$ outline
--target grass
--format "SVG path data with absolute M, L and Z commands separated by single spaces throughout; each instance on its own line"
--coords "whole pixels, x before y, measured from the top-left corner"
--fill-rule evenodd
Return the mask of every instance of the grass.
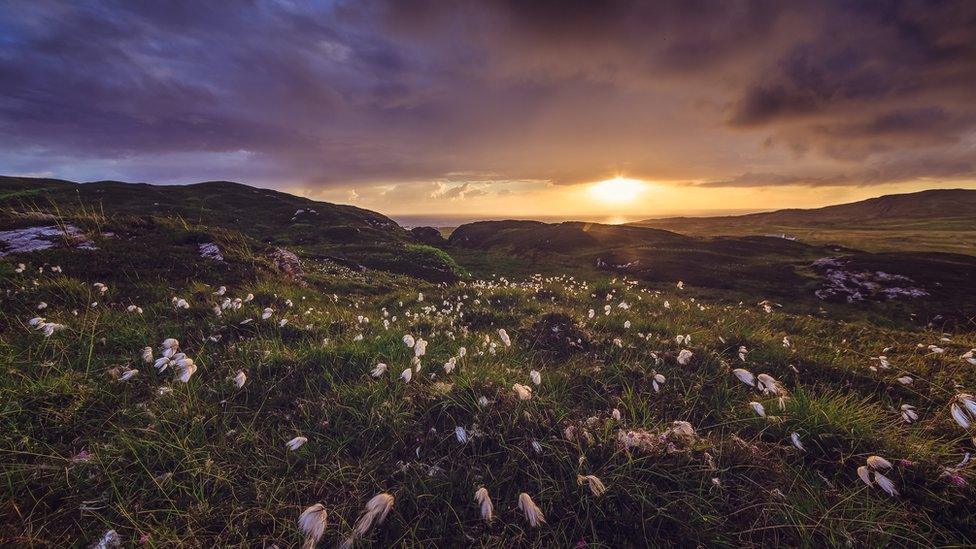
M 822 245 L 837 245 L 872 252 L 921 251 L 976 255 L 976 231 L 973 227 L 973 217 L 947 217 L 939 219 L 917 219 L 863 220 L 856 223 L 805 224 L 799 223 L 765 223 L 753 225 L 732 220 L 725 222 L 715 221 L 697 222 L 694 218 L 683 220 L 680 225 L 652 220 L 640 223 L 645 226 L 667 228 L 691 235 L 706 236 L 785 234 L 807 243 Z
M 972 438 L 947 413 L 953 395 L 976 386 L 976 372 L 960 355 L 976 347 L 976 334 L 965 324 L 921 326 L 893 320 L 888 306 L 783 302 L 769 312 L 733 291 L 664 285 L 577 265 L 490 251 L 406 247 L 419 265 L 450 265 L 455 281 L 429 283 L 396 270 L 357 269 L 312 252 L 303 253 L 303 277 L 286 278 L 266 256 L 277 245 L 220 224 L 184 217 L 104 214 L 101 208 L 61 213 L 58 223 L 73 223 L 93 238 L 98 250 L 49 249 L 0 261 L 0 545 L 38 547 L 86 546 L 114 528 L 127 546 L 299 546 L 303 538 L 295 522 L 304 508 L 322 502 L 330 518 L 321 546 L 332 546 L 347 536 L 367 500 L 382 491 L 397 498 L 388 519 L 365 535 L 360 546 L 589 547 L 672 546 L 935 546 L 975 544 L 974 469 L 959 469 L 962 486 L 943 475 L 973 449 Z M 141 360 L 141 351 L 172 336 L 199 367 L 187 384 Z M 856 469 L 875 453 L 892 461 L 897 498 L 860 482 Z M 774 376 L 788 393 L 782 402 L 738 381 L 730 371 L 739 367 Z M 546 525 L 531 529 L 515 506 L 519 492 L 527 492 L 546 514 Z M 406 333 L 430 342 L 409 384 L 398 378 L 414 354 L 401 340 Z M 485 525 L 472 498 L 479 486 L 486 486 L 495 504 L 495 521 Z M 578 474 L 599 476 L 609 489 L 599 498 L 576 482 Z M 27 323 L 36 314 L 65 326 L 48 337 Z M 201 260 L 197 243 L 218 242 L 226 261 Z M 667 434 L 675 421 L 689 421 L 698 435 L 685 441 Z M 639 448 L 625 448 L 620 437 L 629 431 L 649 441 Z M 515 382 L 533 387 L 532 399 L 519 400 L 511 388 Z M 920 421 L 906 424 L 898 407 L 914 404 Z M 242 298 L 241 308 L 214 310 L 226 299 Z M 309 441 L 295 452 L 284 447 L 296 435 Z M 687 366 L 676 361 L 682 348 L 694 352 Z M 380 361 L 390 366 L 378 379 L 369 374 Z M 756 416 L 749 402 L 762 402 L 768 417 Z M 454 434 L 459 425 L 471 435 L 462 445 Z M 466 349 L 449 374 L 442 365 Z M 125 382 L 118 377 L 131 367 L 140 372 Z M 248 376 L 242 388 L 232 382 L 238 371 Z M 501 327 L 512 337 L 508 348 L 497 334 Z M 541 386 L 531 383 L 529 371 L 541 371 Z M 885 354 L 891 368 L 871 370 Z M 795 449 L 790 434 L 797 433 L 806 450 Z M 189 309 L 175 308 L 172 298 L 187 299 Z M 655 374 L 666 378 L 655 391 Z
M 388 521 L 369 534 L 364 544 L 417 546 L 435 544 L 564 546 L 583 541 L 595 547 L 638 544 L 795 545 L 972 544 L 971 488 L 950 486 L 938 473 L 959 460 L 969 443 L 945 413 L 955 383 L 972 386 L 976 378 L 954 358 L 976 344 L 972 334 L 954 334 L 945 357 L 918 356 L 911 344 L 938 341 L 942 333 L 893 331 L 863 323 L 841 329 L 830 318 L 794 317 L 787 308 L 767 315 L 755 306 L 705 305 L 688 294 L 661 294 L 641 286 L 603 280 L 598 298 L 593 285 L 564 277 L 511 283 L 470 282 L 449 286 L 413 285 L 409 291 L 332 294 L 345 284 L 341 275 L 319 273 L 315 287 L 261 277 L 229 286 L 228 296 L 256 295 L 242 310 L 213 315 L 215 280 L 146 291 L 147 272 L 124 271 L 104 280 L 110 291 L 97 296 L 84 270 L 36 273 L 45 256 L 38 255 L 26 272 L 6 277 L 0 352 L 7 373 L 1 381 L 5 544 L 47 546 L 93 541 L 111 527 L 133 544 L 141 538 L 153 545 L 296 545 L 301 539 L 294 522 L 304 507 L 321 501 L 329 511 L 328 544 L 342 539 L 367 499 L 381 490 L 394 494 L 397 502 Z M 556 360 L 532 347 L 531 324 L 550 311 L 569 315 L 592 342 L 591 350 Z M 657 452 L 624 451 L 617 443 L 618 430 L 663 431 L 675 420 L 689 420 L 702 438 L 691 447 Z M 187 385 L 139 361 L 139 349 L 175 336 L 200 369 Z M 853 471 L 870 454 L 914 461 L 892 475 L 905 496 L 896 499 L 860 483 Z M 791 391 L 784 410 L 731 377 L 740 343 L 751 349 L 743 366 L 772 374 Z M 890 373 L 870 373 L 865 360 L 894 338 L 902 340 L 891 361 L 920 375 L 918 387 L 901 388 Z M 399 340 L 404 332 L 430 340 L 423 370 L 408 385 L 397 379 L 411 353 Z M 513 506 L 520 491 L 527 491 L 546 512 L 548 525 L 530 530 Z M 68 326 L 48 338 L 25 326 L 40 299 L 49 303 L 43 314 Z M 498 510 L 491 526 L 480 522 L 471 494 L 487 485 Z M 514 399 L 510 386 L 528 382 L 528 370 L 540 369 L 544 379 L 529 402 Z M 676 364 L 674 334 L 692 334 L 693 361 L 686 368 Z M 597 499 L 575 483 L 580 474 L 596 474 L 610 487 L 607 495 Z M 902 424 L 895 409 L 901 401 L 915 403 L 923 419 L 915 425 Z M 478 329 L 465 329 L 467 309 L 494 312 L 505 324 L 483 319 Z M 469 352 L 450 375 L 439 366 L 463 345 Z M 761 399 L 774 418 L 758 419 L 745 403 Z M 277 311 L 270 321 L 239 324 L 267 306 Z M 122 366 L 139 368 L 140 374 L 126 383 L 112 378 Z M 458 424 L 477 434 L 463 446 L 453 436 Z M 800 454 L 789 443 L 789 432 L 799 432 L 808 450 Z M 300 434 L 310 441 L 294 453 L 283 443 Z M 190 310 L 173 309 L 170 294 L 189 298 Z M 380 380 L 367 374 L 378 361 L 391 366 Z M 505 326 L 515 342 L 507 349 L 494 332 Z M 668 377 L 658 394 L 649 385 L 655 371 Z M 238 390 L 229 379 L 244 370 L 249 381 Z M 143 315 L 124 311 L 130 301 L 144 307 Z M 794 337 L 795 347 L 783 348 L 782 336 Z M 568 425 L 585 434 L 567 439 Z

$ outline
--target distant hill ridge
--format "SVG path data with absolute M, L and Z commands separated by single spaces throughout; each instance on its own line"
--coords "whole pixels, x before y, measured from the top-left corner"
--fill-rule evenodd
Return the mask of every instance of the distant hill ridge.
M 61 204 L 69 204 L 74 193 L 86 200 L 98 201 L 107 213 L 176 215 L 218 225 L 235 227 L 257 238 L 267 238 L 286 229 L 292 231 L 303 228 L 346 227 L 367 230 L 375 237 L 394 238 L 405 236 L 405 232 L 391 219 L 378 213 L 353 206 L 321 202 L 275 190 L 265 189 L 228 181 L 212 181 L 183 185 L 157 185 L 145 183 L 131 183 L 109 180 L 81 183 L 57 179 L 32 178 L 0 176 L 0 205 L 8 200 L 32 198 L 41 202 L 47 197 Z
M 938 218 L 976 217 L 976 190 L 958 189 L 933 189 L 911 193 L 887 195 L 855 202 L 810 209 L 789 208 L 769 212 L 732 216 L 651 218 L 632 223 L 634 225 L 657 225 L 663 222 L 686 221 L 701 223 L 712 221 L 723 222 L 736 221 L 746 223 L 763 222 L 786 223 L 799 221 L 825 223 L 861 221 L 867 219 L 881 219 L 900 218 L 913 219 Z

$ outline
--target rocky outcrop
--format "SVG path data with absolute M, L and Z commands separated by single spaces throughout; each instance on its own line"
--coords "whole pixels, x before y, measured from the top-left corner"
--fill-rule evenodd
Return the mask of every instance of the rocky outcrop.
M 220 249 L 216 243 L 210 242 L 205 243 L 201 243 L 198 245 L 200 256 L 207 259 L 221 262 L 225 260 Z
M 301 278 L 303 274 L 301 263 L 297 255 L 283 248 L 277 248 L 269 255 L 276 269 L 290 278 L 297 279 Z
M 887 300 L 899 298 L 915 298 L 928 296 L 929 292 L 915 285 L 914 281 L 907 276 L 880 271 L 854 270 L 847 268 L 847 261 L 829 257 L 816 260 L 811 266 L 824 277 L 825 283 L 814 292 L 818 298 L 827 301 L 838 301 L 850 303 L 867 300 Z
M 409 230 L 410 232 L 416 240 L 424 244 L 440 247 L 446 246 L 448 242 L 436 228 L 432 227 L 415 227 Z
M 81 249 L 95 249 L 93 242 L 85 236 L 83 232 L 73 225 L 67 224 L 62 226 L 52 225 L 0 231 L 0 257 L 10 254 L 22 253 L 59 247 L 67 247 Z

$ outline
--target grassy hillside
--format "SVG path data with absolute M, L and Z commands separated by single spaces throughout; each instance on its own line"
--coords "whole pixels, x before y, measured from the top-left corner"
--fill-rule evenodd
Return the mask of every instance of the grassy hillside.
M 807 210 L 791 209 L 742 216 L 648 219 L 633 225 L 671 230 L 685 234 L 702 236 L 784 234 L 812 244 L 841 245 L 876 252 L 911 251 L 936 251 L 976 255 L 976 190 L 932 190 L 900 195 L 889 195 L 854 203 Z
M 265 247 L 283 247 L 314 261 L 329 261 L 353 267 L 366 267 L 418 276 L 435 281 L 456 280 L 453 264 L 444 262 L 441 254 L 427 253 L 409 233 L 381 214 L 350 206 L 319 202 L 275 191 L 228 182 L 209 182 L 192 185 L 164 186 L 115 182 L 110 181 L 81 184 L 58 180 L 0 177 L 0 230 L 39 225 L 54 219 L 79 226 L 91 237 L 107 232 L 116 223 L 128 224 L 150 222 L 155 219 L 178 219 L 187 226 L 212 227 L 239 233 Z
M 866 253 L 855 249 L 809 244 L 785 239 L 752 236 L 730 237 L 693 237 L 653 228 L 571 222 L 552 224 L 524 221 L 475 222 L 455 229 L 449 240 L 451 253 L 468 269 L 476 273 L 530 274 L 533 269 L 549 274 L 567 272 L 583 278 L 592 277 L 594 271 L 632 277 L 648 285 L 669 286 L 682 282 L 722 297 L 748 300 L 787 299 L 816 311 L 824 302 L 823 289 L 835 286 L 830 276 L 859 276 L 870 273 L 864 280 L 847 286 L 918 287 L 926 289 L 926 299 L 889 299 L 882 295 L 855 300 L 851 312 L 871 309 L 873 314 L 885 314 L 900 321 L 921 322 L 955 320 L 972 327 L 976 303 L 972 280 L 976 279 L 976 259 L 968 255 L 912 252 Z M 816 261 L 834 257 L 845 266 L 834 268 L 814 268 Z M 873 280 L 879 276 L 908 277 L 894 281 Z
M 902 546 L 968 546 L 976 543 L 976 470 L 968 459 L 976 427 L 976 401 L 966 408 L 976 385 L 976 328 L 955 316 L 976 315 L 962 298 L 950 308 L 948 294 L 965 285 L 971 258 L 948 254 L 868 254 L 766 238 L 701 239 L 650 229 L 579 224 L 461 226 L 443 250 L 419 244 L 394 227 L 356 245 L 416 264 L 458 262 L 473 274 L 442 284 L 380 268 L 362 268 L 341 253 L 354 243 L 312 235 L 313 243 L 293 243 L 302 263 L 296 271 L 273 252 L 301 232 L 280 220 L 252 230 L 240 217 L 248 201 L 222 211 L 227 191 L 196 199 L 193 187 L 180 190 L 206 214 L 150 213 L 157 191 L 151 188 L 144 202 L 103 200 L 97 210 L 86 193 L 77 209 L 38 200 L 38 194 L 79 192 L 73 184 L 55 182 L 49 187 L 8 187 L 0 230 L 50 224 L 63 229 L 51 246 L 5 253 L 0 268 L 0 545 L 20 547 L 85 546 L 116 535 L 123 546 L 301 546 L 307 539 L 298 519 L 307 508 L 326 521 L 317 548 L 352 541 L 355 547 Z M 818 284 L 893 267 L 903 269 L 911 284 L 892 273 L 868 279 L 863 302 L 810 297 Z M 390 496 L 389 514 L 350 539 L 367 503 L 380 493 Z M 916 285 L 930 295 L 879 300 L 879 294 Z M 365 232 L 361 214 L 339 208 L 329 215 Z M 488 521 L 474 495 L 483 487 L 494 505 Z M 524 510 L 528 497 L 546 519 L 533 526 Z M 794 281 L 763 273 L 790 267 Z M 211 242 L 222 252 L 219 259 L 203 250 Z

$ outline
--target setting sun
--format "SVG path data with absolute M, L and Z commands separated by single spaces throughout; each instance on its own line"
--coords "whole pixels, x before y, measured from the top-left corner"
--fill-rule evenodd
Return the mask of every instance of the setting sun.
M 629 202 L 635 199 L 646 190 L 646 184 L 639 180 L 620 177 L 619 177 L 595 183 L 590 190 L 590 194 L 597 199 L 605 203 L 620 204 Z

